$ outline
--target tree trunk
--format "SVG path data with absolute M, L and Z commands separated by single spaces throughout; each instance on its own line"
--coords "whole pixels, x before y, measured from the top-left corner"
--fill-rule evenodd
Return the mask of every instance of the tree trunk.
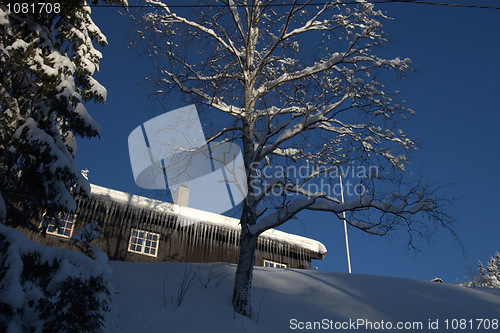
M 241 243 L 238 263 L 235 280 L 232 303 L 234 311 L 243 315 L 251 318 L 253 314 L 250 298 L 251 284 L 252 286 L 253 269 L 255 258 L 255 253 L 258 236 L 250 233 L 245 226 L 246 225 L 242 223 Z

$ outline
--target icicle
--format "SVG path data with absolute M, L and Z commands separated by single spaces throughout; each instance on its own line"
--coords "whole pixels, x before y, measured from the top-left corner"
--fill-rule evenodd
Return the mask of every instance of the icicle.
M 205 234 L 205 224 L 200 222 L 199 231 L 198 250 L 201 251 L 202 256 L 201 260 L 205 262 L 206 261 L 205 256 L 206 258 L 206 252 L 208 252 L 208 251 L 205 247 L 205 238 L 204 240 Z
M 111 223 L 109 224 L 114 225 L 118 222 L 116 218 L 117 213 L 117 209 L 116 204 L 115 204 L 111 202 L 109 205 L 110 214 L 102 216 L 101 219 L 102 223 L 104 224 Z
M 151 227 L 151 231 L 152 230 L 156 232 L 158 230 L 156 225 L 155 225 L 153 220 L 151 219 L 152 211 L 151 209 L 144 209 L 144 217 L 145 223 Z
M 266 240 L 267 244 L 267 251 L 269 254 L 271 258 L 271 260 L 275 261 L 274 258 L 272 251 L 272 244 L 270 239 L 268 239 Z
M 82 211 L 82 207 L 83 203 L 81 199 L 77 198 L 79 199 L 76 199 L 76 206 L 75 213 L 80 213 Z
M 181 225 L 185 222 L 181 221 L 183 220 L 183 218 L 179 218 L 178 221 L 178 230 L 179 246 L 181 254 L 182 255 L 184 249 L 183 248 L 183 244 L 184 240 L 183 235 L 184 237 L 184 228 L 181 227 Z
M 172 223 L 171 222 L 171 216 L 168 214 L 163 214 L 157 213 L 153 211 L 153 218 L 155 222 L 156 223 L 162 228 L 167 229 L 167 230 L 174 227 Z
M 91 210 L 95 200 L 94 198 L 91 198 L 91 200 L 82 200 L 82 204 L 80 212 L 80 216 L 81 216 L 83 221 L 86 221 L 84 222 L 90 221 L 90 218 Z
M 140 212 L 139 220 L 143 223 L 145 231 L 146 230 L 155 232 L 154 231 L 153 226 L 150 224 L 147 218 L 147 216 L 149 212 L 147 209 L 141 209 Z
M 141 209 L 134 207 L 132 211 L 131 218 L 132 222 L 135 222 L 137 226 L 138 224 L 139 229 L 143 230 L 146 229 L 143 222 L 141 218 Z
M 236 247 L 237 247 L 237 243 L 238 233 L 236 230 L 232 230 L 233 235 L 232 240 L 232 244 L 231 242 L 232 247 L 232 251 L 234 252 Z
M 98 202 L 97 200 L 93 200 L 91 204 L 92 208 L 91 209 L 90 219 L 87 219 L 87 221 L 92 222 L 88 220 L 96 219 L 95 218 L 97 214 Z
M 85 211 L 83 207 L 84 206 L 84 202 L 79 198 L 77 198 L 76 201 L 76 205 L 75 214 L 77 214 L 80 219 L 83 219 L 84 217 Z
M 224 260 L 222 261 L 229 262 L 230 260 L 231 255 L 230 252 L 230 237 L 231 231 L 230 229 L 226 229 L 224 230 L 223 245 L 223 256 Z
M 96 201 L 93 197 L 91 200 L 85 203 L 83 214 L 82 219 L 84 219 L 85 222 L 93 222 L 91 221 L 96 218 L 93 216 L 93 212 Z
M 272 259 L 269 254 L 269 239 L 265 238 L 263 240 L 263 249 L 265 254 L 268 258 L 270 260 Z
M 188 235 L 187 231 L 188 228 L 184 226 L 182 229 L 182 236 L 181 247 L 183 250 L 184 256 L 184 260 L 186 259 L 187 251 L 187 239 Z
M 151 209 L 149 212 L 149 218 L 151 222 L 150 223 L 154 224 L 159 232 L 163 230 L 164 225 L 167 218 L 167 216 L 165 216 L 162 214 L 158 216 L 157 215 L 154 209 Z
M 211 254 L 214 248 L 214 242 L 215 226 L 211 225 L 210 229 L 209 244 L 209 249 L 211 250 Z
M 208 232 L 207 237 L 208 235 L 207 242 L 207 246 L 209 250 L 210 255 L 209 256 L 209 261 L 213 261 L 213 248 L 214 244 L 213 243 L 214 233 L 215 227 L 212 225 L 208 225 Z
M 135 220 L 139 222 L 140 228 L 140 229 L 149 231 L 150 230 L 150 226 L 146 224 L 146 222 L 144 218 L 144 214 L 145 210 L 140 208 L 136 208 L 135 210 L 136 214 Z
M 133 211 L 134 210 L 130 207 L 123 205 L 122 204 L 122 208 L 124 211 L 124 219 L 125 226 L 130 226 L 131 224 L 131 215 Z M 136 227 L 136 225 L 133 226 Z
M 198 242 L 198 223 L 195 223 L 191 225 L 192 227 L 192 233 L 190 250 L 189 250 L 191 254 L 194 253 L 196 253 L 196 250 Z
M 116 205 L 116 214 L 115 219 L 120 222 L 120 227 L 123 227 L 124 222 L 125 224 L 124 218 L 125 213 L 123 210 L 121 205 L 117 204 Z
M 305 265 L 305 259 L 304 261 L 305 255 L 304 251 L 301 247 L 300 251 L 301 253 L 301 267 L 302 269 Z
M 220 250 L 218 239 L 217 241 L 217 237 L 220 232 L 220 230 L 218 226 L 215 226 L 214 229 L 213 236 L 212 241 L 213 239 L 213 245 L 212 249 L 214 249 L 214 253 L 216 258 L 219 259 L 220 257 L 220 253 L 219 248 Z
M 160 214 L 155 211 L 153 211 L 153 219 L 162 229 L 167 230 L 175 228 L 171 220 L 171 216 L 167 214 Z
M 149 227 L 151 231 L 156 232 L 158 231 L 155 225 L 152 223 L 151 222 L 150 215 L 151 217 L 151 212 L 148 208 L 148 210 L 144 209 L 143 212 L 143 218 L 145 222 L 145 224 Z
M 228 230 L 227 250 L 227 260 L 228 262 L 232 262 L 233 260 L 233 249 L 234 251 L 233 244 L 233 237 L 234 233 L 233 230 Z
M 276 249 L 277 257 L 278 262 L 282 263 L 286 263 L 285 262 L 283 259 L 283 245 L 279 242 L 274 242 L 276 243 L 277 251 Z
M 203 239 L 204 249 L 205 247 L 207 254 L 210 250 L 211 249 L 207 246 L 208 238 L 208 233 L 210 230 L 209 225 L 205 224 L 204 225 Z
M 170 229 L 174 230 L 175 228 L 176 221 L 177 221 L 175 216 L 173 215 L 168 214 L 165 220 L 164 219 L 165 227 L 171 228 Z
M 300 248 L 298 248 L 299 257 L 297 258 L 299 259 L 298 266 L 300 268 L 302 268 L 302 249 Z
M 233 255 L 234 253 L 234 258 L 233 260 L 236 264 L 238 257 L 239 254 L 238 249 L 238 243 L 237 245 L 238 239 L 238 232 L 234 230 L 233 231 L 233 236 L 232 251 Z
M 144 209 L 139 209 L 139 208 L 137 209 L 138 215 L 136 218 L 136 220 L 140 221 L 142 227 L 141 228 L 141 229 L 149 231 L 151 231 L 151 226 L 147 222 L 145 216 L 147 211 Z
M 295 264 L 294 266 L 293 252 L 292 252 L 293 250 L 290 245 L 287 245 L 287 253 L 288 263 L 290 268 L 296 268 Z
M 151 226 L 152 230 L 157 233 L 159 232 L 159 226 L 153 222 L 155 222 L 155 221 L 151 219 L 152 214 L 152 210 L 148 209 L 146 210 L 145 211 L 145 219 L 147 224 Z
M 211 249 L 207 247 L 206 239 L 207 237 L 207 224 L 203 223 L 201 225 L 201 231 L 200 238 L 201 242 L 200 245 L 200 249 L 203 253 L 203 261 L 208 261 L 208 254 L 210 250 Z
M 173 225 L 170 225 L 169 222 L 170 216 L 166 214 L 160 214 L 153 210 L 151 214 L 152 215 L 152 219 L 156 225 L 157 224 L 161 229 L 173 228 Z
M 191 226 L 186 226 L 186 224 L 184 224 L 183 229 L 183 241 L 184 257 L 186 261 L 187 261 L 189 254 L 190 235 L 191 231 Z
M 268 239 L 267 238 L 263 238 L 262 241 L 262 249 L 264 253 L 265 256 L 268 256 L 268 242 L 267 244 Z M 269 259 L 271 259 L 270 257 Z
M 125 213 L 125 217 L 124 219 L 127 227 L 131 225 L 137 228 L 138 227 L 136 223 L 132 224 L 132 218 L 134 210 L 133 207 L 130 207 L 124 206 Z

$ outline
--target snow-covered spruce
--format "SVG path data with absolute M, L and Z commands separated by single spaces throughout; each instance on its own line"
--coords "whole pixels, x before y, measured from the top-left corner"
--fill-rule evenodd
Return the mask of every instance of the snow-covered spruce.
M 95 259 L 95 249 L 91 243 L 91 242 L 99 237 L 100 233 L 101 232 L 97 230 L 99 225 L 97 221 L 93 221 L 93 222 L 86 224 L 83 228 L 79 229 L 76 235 L 70 238 L 72 243 L 77 243 L 77 245 L 83 253 L 93 259 Z
M 112 332 L 118 332 L 116 325 L 117 312 L 113 307 L 111 300 L 114 289 L 110 282 L 112 271 L 108 264 L 106 255 L 98 249 L 94 250 L 95 260 L 78 252 L 45 246 L 29 240 L 18 231 L 0 224 L 0 250 L 3 254 L 0 258 L 0 331 L 5 332 Z
M 491 288 L 500 288 L 500 253 L 496 251 L 495 256 L 491 256 L 489 262 L 485 268 L 481 261 L 478 261 L 478 270 L 479 276 L 476 276 L 474 280 L 467 285 L 478 287 Z
M 75 136 L 92 137 L 99 133 L 100 127 L 89 114 L 83 104 L 87 101 L 105 102 L 107 90 L 92 77 L 98 69 L 102 54 L 94 48 L 94 42 L 104 47 L 108 41 L 91 19 L 91 10 L 86 1 L 61 1 L 59 13 L 16 13 L 9 11 L 5 4 L 0 4 L 0 193 L 0 219 L 5 215 L 4 200 L 7 207 L 15 205 L 23 211 L 33 216 L 48 214 L 52 216 L 55 212 L 75 210 L 75 202 L 73 197 L 76 193 L 89 194 L 89 185 L 74 164 L 76 145 Z M 104 2 L 126 6 L 126 0 L 105 0 Z

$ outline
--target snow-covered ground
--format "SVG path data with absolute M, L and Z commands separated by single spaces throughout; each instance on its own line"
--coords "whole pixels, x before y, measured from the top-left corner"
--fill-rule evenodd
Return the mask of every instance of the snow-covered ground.
M 235 314 L 231 305 L 232 287 L 236 266 L 232 264 L 134 263 L 114 261 L 109 263 L 113 271 L 111 278 L 114 288 L 112 312 L 106 314 L 108 332 L 115 332 L 113 323 L 115 319 L 121 332 L 145 332 L 149 333 L 170 332 L 229 332 L 278 332 L 323 330 L 347 332 L 499 332 L 500 308 L 500 289 L 467 288 L 462 286 L 398 278 L 319 271 L 255 267 L 253 287 L 253 304 L 256 316 L 252 319 Z M 5 248 L 4 256 L 0 256 L 0 266 L 6 269 L 0 281 L 0 302 L 5 311 L 9 305 L 14 312 L 0 311 L 0 332 L 20 332 L 50 328 L 60 319 L 70 320 L 60 313 L 68 310 L 81 325 L 85 324 L 79 302 L 97 314 L 109 298 L 98 289 L 92 299 L 88 288 L 81 294 L 72 294 L 64 282 L 70 276 L 87 282 L 93 276 L 107 278 L 111 272 L 104 257 L 93 260 L 78 252 L 47 247 L 29 240 L 18 231 L 0 224 L 0 246 Z M 34 307 L 41 302 L 54 304 L 52 310 L 42 315 Z M 105 301 L 93 311 L 87 302 Z M 75 300 L 61 298 L 60 287 Z M 41 274 L 38 279 L 28 278 L 33 274 Z M 46 277 L 52 280 L 47 286 L 43 282 Z M 73 326 L 78 323 L 72 320 L 66 323 Z M 31 265 L 29 258 L 39 258 Z
M 306 329 L 316 327 L 316 331 L 369 332 L 498 332 L 500 316 L 500 290 L 484 289 L 473 289 L 460 286 L 431 282 L 397 278 L 318 271 L 268 268 L 259 267 L 255 269 L 252 300 L 256 318 L 252 320 L 233 313 L 231 305 L 232 287 L 235 265 L 222 263 L 210 264 L 140 263 L 110 262 L 114 271 L 113 282 L 117 292 L 113 300 L 119 309 L 119 325 L 123 332 L 272 332 L 313 331 Z M 179 291 L 184 291 L 184 299 L 179 299 Z M 407 329 L 397 329 L 399 325 L 406 325 Z

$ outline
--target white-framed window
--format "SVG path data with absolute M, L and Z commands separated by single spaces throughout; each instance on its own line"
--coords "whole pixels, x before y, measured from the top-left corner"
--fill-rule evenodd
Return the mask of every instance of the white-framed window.
M 131 235 L 128 248 L 128 251 L 147 255 L 157 257 L 158 253 L 159 238 L 159 234 L 133 228 L 132 227 Z
M 51 220 L 47 227 L 46 233 L 48 234 L 66 238 L 71 238 L 74 228 L 76 218 L 76 214 L 65 214 L 59 217 L 60 221 L 59 228 L 56 228 L 55 220 Z
M 282 268 L 287 268 L 287 265 L 285 264 L 272 261 L 264 259 L 264 267 Z

